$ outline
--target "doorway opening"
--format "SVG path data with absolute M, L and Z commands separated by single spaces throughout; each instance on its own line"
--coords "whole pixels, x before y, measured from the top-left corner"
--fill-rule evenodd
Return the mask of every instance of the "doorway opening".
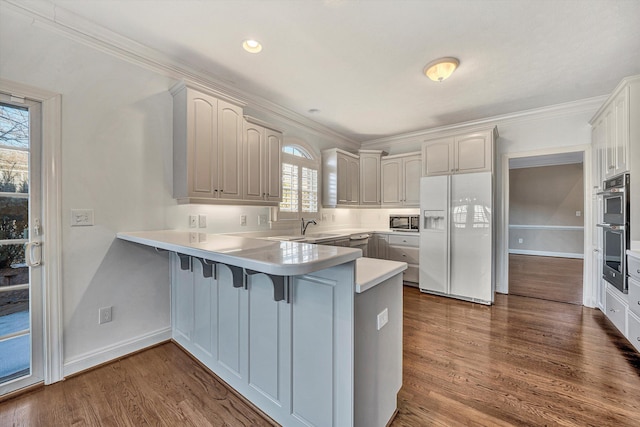
M 508 281 L 510 294 L 581 305 L 583 304 L 584 238 L 584 152 L 574 152 L 514 158 L 509 159 L 509 164 Z

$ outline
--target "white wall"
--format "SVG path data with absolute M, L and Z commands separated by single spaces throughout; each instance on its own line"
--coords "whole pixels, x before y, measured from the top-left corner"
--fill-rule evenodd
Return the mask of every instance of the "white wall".
M 0 17 L 0 77 L 62 94 L 62 278 L 65 375 L 132 349 L 139 338 L 166 337 L 169 326 L 169 273 L 167 259 L 147 249 L 115 240 L 116 231 L 161 228 L 165 226 L 166 207 L 173 203 L 163 176 L 167 165 L 166 152 L 171 143 L 171 98 L 167 90 L 173 82 L 169 79 L 108 56 L 35 25 L 26 17 L 4 9 Z M 71 208 L 95 209 L 95 227 L 70 227 Z M 98 308 L 113 305 L 113 322 L 98 326 Z

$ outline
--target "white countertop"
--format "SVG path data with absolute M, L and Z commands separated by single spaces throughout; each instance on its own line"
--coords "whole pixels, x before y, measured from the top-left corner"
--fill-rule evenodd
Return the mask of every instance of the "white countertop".
M 356 280 L 355 293 L 362 293 L 369 289 L 398 274 L 400 274 L 407 269 L 407 263 L 387 260 L 361 257 L 356 260 Z
M 212 234 L 172 230 L 157 231 L 125 232 L 117 233 L 117 238 L 144 245 L 250 269 L 274 275 L 287 276 L 301 275 L 328 268 L 358 259 L 362 256 L 362 250 L 353 248 L 317 245 L 287 241 L 277 241 L 220 234 Z

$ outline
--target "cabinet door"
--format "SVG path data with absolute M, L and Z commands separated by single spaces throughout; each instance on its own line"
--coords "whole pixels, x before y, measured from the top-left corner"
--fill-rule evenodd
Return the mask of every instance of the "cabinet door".
M 492 146 L 490 136 L 484 133 L 468 135 L 454 138 L 454 149 L 455 153 L 454 160 L 454 165 L 455 173 L 466 173 L 488 171 L 492 171 Z
M 217 151 L 218 117 L 217 111 L 218 105 L 218 99 L 187 88 L 187 121 L 188 167 L 189 197 L 214 197 L 217 193 L 218 178 L 217 173 L 218 155 Z
M 422 172 L 424 176 L 445 175 L 453 172 L 454 165 L 453 158 L 454 151 L 453 138 L 449 138 L 441 140 L 426 142 L 423 147 L 423 170 Z
M 359 159 L 348 158 L 348 175 L 347 180 L 348 190 L 347 192 L 348 196 L 348 200 L 350 204 L 359 204 L 360 186 L 360 164 Z
M 223 101 L 219 101 L 218 106 L 218 177 L 219 181 L 217 187 L 220 198 L 231 199 L 238 199 L 242 198 L 241 175 L 242 177 L 242 127 L 243 121 L 241 108 Z
M 401 203 L 402 189 L 401 185 L 402 167 L 402 163 L 401 159 L 381 160 L 381 178 L 382 182 L 381 189 L 381 195 L 382 205 L 388 204 L 391 205 L 397 205 Z
M 380 205 L 380 155 L 361 154 L 360 161 L 360 204 L 365 205 Z
M 349 165 L 348 158 L 338 152 L 337 157 L 337 204 L 345 204 L 349 202 L 348 194 L 349 188 L 348 180 L 347 176 L 348 176 Z
M 613 147 L 614 149 L 614 175 L 622 173 L 628 170 L 627 161 L 629 142 L 629 118 L 628 95 L 628 86 L 616 97 L 613 103 L 614 117 L 613 129 L 614 137 Z
M 402 203 L 406 206 L 419 206 L 420 202 L 420 182 L 422 165 L 420 156 L 412 156 L 403 159 L 403 194 Z
M 604 114 L 602 126 L 603 127 L 603 131 L 605 147 L 605 162 L 604 177 L 609 178 L 615 175 L 616 165 L 615 133 L 615 125 L 613 108 L 610 106 Z
M 265 176 L 264 189 L 266 193 L 265 198 L 269 201 L 281 201 L 282 166 L 281 153 L 282 155 L 282 134 L 278 132 L 266 128 L 265 132 L 266 147 L 265 154 Z
M 263 200 L 263 177 L 265 173 L 264 169 L 264 128 L 244 121 L 244 166 L 245 172 L 244 179 L 244 193 L 243 198 L 247 200 Z

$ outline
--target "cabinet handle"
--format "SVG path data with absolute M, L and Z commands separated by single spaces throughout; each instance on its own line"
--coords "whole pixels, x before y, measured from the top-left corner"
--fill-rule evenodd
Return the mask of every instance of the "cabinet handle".
M 636 302 L 638 303 L 636 304 L 640 305 L 640 300 Z
M 593 249 L 594 254 L 595 253 L 599 253 L 601 251 L 598 249 Z
M 609 311 L 615 313 L 619 311 L 617 310 L 616 310 L 612 308 L 613 309 L 609 309 Z
M 637 269 L 637 273 L 640 274 L 640 269 Z

